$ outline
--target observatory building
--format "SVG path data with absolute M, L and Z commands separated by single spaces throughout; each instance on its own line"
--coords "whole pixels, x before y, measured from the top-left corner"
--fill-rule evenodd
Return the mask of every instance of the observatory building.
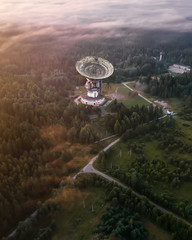
M 76 70 L 83 76 L 87 79 L 85 86 L 86 90 L 87 88 L 87 93 L 82 95 L 81 96 L 81 102 L 84 104 L 96 106 L 100 105 L 105 101 L 105 97 L 103 96 L 102 85 L 102 80 L 107 78 L 110 77 L 113 73 L 114 69 L 112 64 L 106 60 L 99 57 L 89 56 L 87 56 L 76 63 Z

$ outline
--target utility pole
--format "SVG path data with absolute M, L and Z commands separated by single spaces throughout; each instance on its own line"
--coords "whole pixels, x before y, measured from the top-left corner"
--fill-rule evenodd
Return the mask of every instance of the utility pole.
M 122 150 L 120 150 L 119 154 L 119 158 L 123 157 L 122 156 Z
M 130 156 L 132 155 L 132 151 L 130 147 L 130 152 L 129 150 Z
M 85 208 L 85 200 L 83 200 L 83 208 Z
M 94 208 L 92 203 L 92 212 L 94 212 Z

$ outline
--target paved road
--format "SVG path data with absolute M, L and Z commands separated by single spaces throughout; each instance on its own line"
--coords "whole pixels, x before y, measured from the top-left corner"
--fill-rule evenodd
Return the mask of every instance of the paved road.
M 137 95 L 142 98 L 146 101 L 153 105 L 154 106 L 155 106 L 157 105 L 142 95 L 140 94 Z M 134 91 L 134 90 L 126 84 L 131 83 L 129 82 L 122 82 L 123 85 L 127 88 L 132 91 Z
M 78 105 L 80 102 L 80 100 L 81 96 L 78 96 L 75 100 L 74 98 L 74 102 Z
M 36 210 L 30 215 L 31 216 L 24 220 L 25 224 L 26 223 L 28 222 L 30 218 L 32 218 L 36 216 L 38 212 L 38 210 Z M 7 238 L 8 238 L 8 239 L 12 237 L 16 234 L 17 228 L 13 231 L 13 232 L 9 234 Z
M 111 177 L 104 173 L 97 170 L 93 167 L 93 163 L 95 162 L 99 155 L 98 153 L 96 156 L 92 158 L 88 164 L 73 177 L 73 180 L 75 180 L 78 175 L 84 173 L 93 173 L 99 175 L 108 180 L 112 182 L 114 182 L 121 186 L 121 187 L 126 188 L 130 188 L 119 181 Z M 172 214 L 176 219 L 180 220 L 186 224 L 190 226 L 192 226 L 192 224 L 184 219 L 171 212 L 150 200 L 148 198 L 148 200 L 152 205 L 158 209 L 163 213 L 165 213 Z M 118 138 L 107 146 L 107 147 L 103 149 L 103 151 L 107 151 L 109 149 L 113 146 L 120 141 L 120 138 Z M 140 198 L 144 195 L 139 194 L 138 192 L 134 191 L 131 189 L 134 194 L 135 195 Z
M 105 106 L 99 106 L 99 107 L 101 111 L 101 115 L 102 117 L 106 115 L 107 113 L 106 109 L 105 111 Z
M 111 100 L 109 100 L 102 106 L 106 107 L 113 101 Z
M 94 169 L 92 165 L 98 157 L 99 155 L 98 153 L 96 156 L 92 158 L 88 164 L 75 175 L 74 174 L 73 179 L 74 181 L 79 174 L 89 172 L 88 170 L 90 169 Z M 100 152 L 105 151 L 106 151 L 113 146 L 118 142 L 120 141 L 120 138 L 117 139 L 111 143 Z M 96 169 L 95 171 L 97 171 Z
M 105 138 L 101 139 L 100 140 L 95 142 L 95 143 L 99 143 L 100 142 L 105 141 L 114 137 L 119 136 L 116 134 L 109 136 Z

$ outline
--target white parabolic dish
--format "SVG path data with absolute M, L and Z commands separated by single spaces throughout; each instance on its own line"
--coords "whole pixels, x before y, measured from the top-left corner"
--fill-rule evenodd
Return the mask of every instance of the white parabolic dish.
M 112 64 L 108 61 L 102 58 L 98 57 L 91 56 L 87 56 L 76 63 L 76 70 L 83 76 L 90 79 L 100 80 L 103 79 L 110 77 L 113 73 L 114 72 L 114 68 Z

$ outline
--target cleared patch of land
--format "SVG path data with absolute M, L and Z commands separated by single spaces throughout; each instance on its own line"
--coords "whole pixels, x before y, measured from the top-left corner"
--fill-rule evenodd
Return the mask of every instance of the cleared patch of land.
M 117 99 L 118 102 L 122 102 L 126 107 L 130 107 L 137 104 L 140 106 L 145 105 L 149 105 L 149 103 L 140 97 L 138 95 L 137 91 L 132 92 L 127 88 L 121 84 L 109 83 L 110 84 L 104 83 L 103 86 L 103 92 L 107 99 L 113 99 L 111 100 Z M 75 94 L 79 95 L 86 91 L 87 90 L 83 87 L 79 87 L 79 89 L 75 91 Z
M 54 234 L 51 240 L 75 240 L 88 239 L 92 239 L 93 235 L 93 231 L 96 225 L 99 223 L 101 216 L 105 209 L 105 194 L 103 189 L 96 188 L 92 188 L 84 191 L 78 191 L 77 189 L 73 191 L 66 193 L 66 199 L 63 203 L 63 210 L 54 217 L 54 220 L 56 225 L 56 229 Z

